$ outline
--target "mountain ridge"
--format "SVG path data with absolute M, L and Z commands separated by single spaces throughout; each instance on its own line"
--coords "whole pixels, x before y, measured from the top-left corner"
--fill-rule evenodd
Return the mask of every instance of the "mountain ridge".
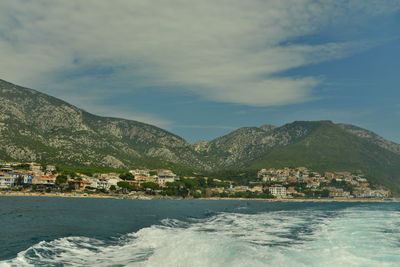
M 375 182 L 381 182 L 397 188 L 400 193 L 400 145 L 384 138 L 368 130 L 349 124 L 336 124 L 331 121 L 297 121 L 280 126 L 264 125 L 257 127 L 242 127 L 216 139 L 190 144 L 179 136 L 152 125 L 135 121 L 94 115 L 57 98 L 44 94 L 32 89 L 21 87 L 0 79 L 0 160 L 35 161 L 69 165 L 89 165 L 119 168 L 148 167 L 182 167 L 199 170 L 217 170 L 292 165 L 311 167 L 321 171 L 336 168 L 342 170 L 360 170 L 376 177 Z
M 192 152 L 191 146 L 182 138 L 165 130 L 145 123 L 117 118 L 97 116 L 82 110 L 66 102 L 31 89 L 17 86 L 1 80 L 0 85 L 0 99 L 2 104 L 0 108 L 0 137 L 13 145 L 7 147 L 3 141 L 0 147 L 3 155 L 12 155 L 8 157 L 18 160 L 46 160 L 50 158 L 41 153 L 34 153 L 30 146 L 20 147 L 20 143 L 27 143 L 27 139 L 31 139 L 31 144 L 37 143 L 41 146 L 46 147 L 54 160 L 71 164 L 83 163 L 92 164 L 99 163 L 116 167 L 126 166 L 129 162 L 129 157 L 141 158 L 145 161 L 157 161 L 164 160 L 172 162 L 178 162 L 183 161 L 188 164 L 196 163 L 202 165 L 196 154 Z M 55 149 L 62 149 L 71 153 L 77 159 L 85 152 L 90 160 L 85 162 L 78 160 L 71 160 L 56 153 L 50 153 Z M 95 153 L 103 153 L 104 157 L 100 158 L 90 152 L 89 146 L 96 149 Z M 125 154 L 122 159 L 116 158 L 114 154 Z M 81 153 L 73 153 L 74 149 L 81 150 Z M 18 144 L 12 140 L 20 142 Z

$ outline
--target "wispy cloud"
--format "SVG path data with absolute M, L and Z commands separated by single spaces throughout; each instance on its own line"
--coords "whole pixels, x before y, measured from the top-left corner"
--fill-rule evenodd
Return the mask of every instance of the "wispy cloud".
M 300 44 L 293 41 L 297 38 L 315 33 L 324 26 L 358 13 L 368 16 L 380 15 L 398 9 L 400 5 L 398 1 L 383 0 L 377 1 L 348 0 L 323 1 L 301 0 L 297 1 L 281 0 L 264 1 L 216 0 L 191 1 L 87 0 L 54 1 L 50 0 L 27 1 L 19 0 L 3 0 L 0 4 L 0 69 L 2 78 L 27 85 L 33 85 L 45 88 L 69 89 L 71 94 L 101 97 L 105 98 L 130 90 L 148 90 L 153 87 L 162 90 L 174 90 L 198 95 L 208 100 L 258 106 L 270 106 L 303 102 L 314 99 L 313 91 L 322 81 L 317 77 L 292 77 L 281 74 L 291 69 L 347 56 L 367 47 L 365 42 L 352 42 L 312 44 Z

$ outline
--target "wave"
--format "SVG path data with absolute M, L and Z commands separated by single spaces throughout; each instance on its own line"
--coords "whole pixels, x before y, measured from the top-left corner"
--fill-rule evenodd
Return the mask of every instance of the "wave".
M 84 237 L 67 237 L 47 242 L 43 241 L 19 253 L 14 259 L 0 262 L 0 266 L 30 266 L 34 265 L 57 266 L 216 266 L 332 266 L 341 264 L 347 266 L 398 266 L 400 262 L 400 212 L 349 208 L 341 211 L 306 210 L 273 212 L 256 214 L 222 213 L 203 219 L 193 219 L 188 222 L 171 219 L 162 220 L 160 225 L 154 225 L 126 235 L 112 241 L 105 241 Z

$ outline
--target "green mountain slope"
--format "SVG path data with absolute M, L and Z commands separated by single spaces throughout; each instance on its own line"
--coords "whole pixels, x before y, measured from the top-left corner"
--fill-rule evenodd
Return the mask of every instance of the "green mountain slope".
M 263 150 L 260 144 L 260 140 L 266 135 L 266 131 L 260 128 L 254 127 L 244 127 L 236 130 L 223 137 L 220 137 L 210 142 L 202 142 L 195 145 L 195 149 L 209 164 L 215 168 L 240 167 L 245 166 L 249 161 L 263 152 Z
M 129 120 L 101 117 L 86 112 L 56 98 L 0 80 L 0 160 L 40 161 L 70 165 L 87 165 L 121 167 L 132 167 L 181 165 L 207 167 L 193 150 L 191 145 L 181 138 L 164 130 L 147 124 Z
M 391 141 L 387 140 L 380 136 L 370 131 L 353 125 L 347 124 L 336 124 L 340 127 L 348 132 L 352 133 L 360 137 L 378 145 L 379 146 L 385 149 L 393 152 L 397 154 L 400 154 L 400 144 L 395 143 Z
M 285 146 L 294 143 L 308 135 L 313 129 L 312 125 L 304 125 L 300 123 L 295 123 L 291 124 L 288 124 L 281 127 L 267 126 L 266 125 L 259 127 L 244 127 L 234 131 L 226 135 L 213 140 L 209 142 L 202 142 L 197 149 L 201 153 L 209 159 L 209 164 L 217 168 L 244 168 L 249 166 L 251 162 L 263 155 L 263 154 L 276 148 Z
M 400 145 L 389 141 L 367 130 L 351 125 L 333 123 L 329 121 L 307 122 L 298 121 L 278 127 L 267 125 L 259 127 L 246 127 L 238 129 L 226 135 L 210 141 L 205 141 L 192 145 L 180 137 L 154 126 L 136 121 L 96 116 L 58 99 L 31 89 L 25 88 L 0 80 L 0 161 L 34 161 L 68 165 L 111 167 L 117 168 L 166 167 L 211 170 L 231 170 L 247 168 L 253 170 L 270 167 L 304 166 L 319 171 L 361 171 L 368 175 L 372 181 L 391 187 L 400 193 Z
M 260 168 L 293 166 L 295 167 L 302 166 L 308 167 L 317 171 L 361 171 L 367 175 L 372 182 L 393 188 L 396 192 L 400 192 L 400 155 L 383 148 L 367 139 L 361 138 L 354 134 L 349 132 L 334 124 L 329 122 L 297 122 L 293 124 L 300 124 L 313 130 L 301 139 L 291 144 L 274 148 L 252 162 L 248 167 L 257 169 Z M 287 127 L 296 127 L 292 124 Z

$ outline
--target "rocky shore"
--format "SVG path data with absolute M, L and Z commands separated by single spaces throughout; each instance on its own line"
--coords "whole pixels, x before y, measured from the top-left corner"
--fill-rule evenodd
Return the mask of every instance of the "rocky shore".
M 102 198 L 125 199 L 141 199 L 145 200 L 156 199 L 187 199 L 210 200 L 237 200 L 254 201 L 277 202 L 400 202 L 400 199 L 391 198 L 391 199 L 363 198 L 276 198 L 272 199 L 256 198 L 219 198 L 215 197 L 205 198 L 183 198 L 167 196 L 151 195 L 133 195 L 107 194 L 65 193 L 52 193 L 30 192 L 0 192 L 0 196 L 9 196 L 32 197 L 55 197 L 78 198 Z

